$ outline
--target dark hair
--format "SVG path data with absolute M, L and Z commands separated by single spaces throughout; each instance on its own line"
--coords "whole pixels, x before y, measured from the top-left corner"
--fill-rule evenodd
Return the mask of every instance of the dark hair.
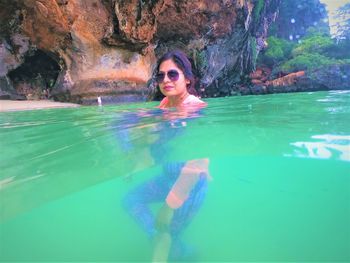
M 176 50 L 165 53 L 158 61 L 158 63 L 156 68 L 156 72 L 158 72 L 161 64 L 162 63 L 167 60 L 172 60 L 177 66 L 179 68 L 183 71 L 185 78 L 191 82 L 187 85 L 187 90 L 190 94 L 195 95 L 197 95 L 197 91 L 195 89 L 195 77 L 192 71 L 192 66 L 190 61 L 186 54 L 183 51 L 179 50 Z

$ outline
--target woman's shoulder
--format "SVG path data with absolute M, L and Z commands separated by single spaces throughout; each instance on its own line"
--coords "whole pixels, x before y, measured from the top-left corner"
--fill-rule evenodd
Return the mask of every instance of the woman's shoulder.
M 182 103 L 183 106 L 206 106 L 207 104 L 199 98 L 195 96 L 190 94 Z M 168 108 L 169 99 L 166 97 L 164 98 L 163 98 L 158 107 L 158 108 L 165 109 L 163 108 Z M 179 105 L 180 107 L 182 106 L 180 105 Z
M 168 102 L 168 98 L 166 97 L 164 97 L 161 101 L 158 107 L 158 108 L 162 108 L 166 107 L 166 106 Z
M 202 105 L 206 105 L 206 103 L 199 98 L 195 96 L 190 94 L 183 102 L 183 104 L 188 105 L 195 105 L 193 104 L 197 105 L 199 104 Z

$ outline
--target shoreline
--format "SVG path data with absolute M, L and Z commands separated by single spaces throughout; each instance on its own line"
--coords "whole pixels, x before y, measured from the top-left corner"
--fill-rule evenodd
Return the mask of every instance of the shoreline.
M 82 105 L 72 103 L 68 103 L 58 102 L 47 100 L 26 100 L 22 101 L 12 100 L 0 100 L 0 112 L 17 111 L 38 110 L 42 109 L 63 108 L 70 108 L 79 107 Z

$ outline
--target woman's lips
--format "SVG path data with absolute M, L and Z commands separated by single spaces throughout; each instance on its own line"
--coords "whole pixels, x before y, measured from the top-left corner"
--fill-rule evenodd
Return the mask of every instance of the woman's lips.
M 164 88 L 162 88 L 166 91 L 169 91 L 175 88 L 171 86 L 164 86 Z

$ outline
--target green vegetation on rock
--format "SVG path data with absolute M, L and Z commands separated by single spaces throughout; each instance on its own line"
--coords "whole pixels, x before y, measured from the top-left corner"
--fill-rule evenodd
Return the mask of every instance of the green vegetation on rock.
M 320 34 L 316 33 L 318 34 L 312 35 L 308 35 L 304 38 L 302 40 L 293 50 L 292 53 L 293 57 L 308 53 L 322 53 L 328 48 L 335 44 L 333 40 L 328 36 Z
M 350 40 L 337 41 L 336 39 L 332 39 L 330 35 L 312 29 L 308 30 L 308 34 L 297 43 L 273 36 L 268 38 L 268 48 L 263 52 L 259 58 L 259 64 L 268 66 L 273 68 L 273 73 L 283 72 L 284 74 L 302 70 L 311 71 L 325 66 L 341 64 L 348 64 L 350 57 L 349 51 L 350 45 Z
M 296 0 L 294 1 L 282 1 L 280 7 L 280 12 L 276 21 L 270 26 L 269 33 L 269 37 L 267 38 L 268 48 L 262 51 L 258 58 L 258 66 L 266 66 L 272 69 L 272 78 L 294 72 L 302 70 L 309 72 L 328 67 L 345 65 L 349 65 L 350 59 L 350 3 L 344 5 L 337 11 L 339 21 L 337 34 L 332 36 L 327 21 L 326 7 L 317 0 Z M 259 0 L 257 4 L 254 11 L 258 11 Z
M 322 55 L 317 53 L 305 53 L 296 56 L 284 63 L 280 66 L 281 71 L 289 73 L 292 72 L 303 70 L 311 70 L 328 65 L 334 64 L 335 60 Z
M 264 1 L 262 0 L 258 0 L 255 5 L 253 11 L 253 18 L 255 25 L 260 20 L 261 12 L 264 6 Z
M 292 49 L 294 45 L 292 42 L 272 36 L 267 39 L 268 47 L 268 48 L 264 54 L 262 59 L 263 59 L 265 63 L 269 66 L 273 66 L 284 60 L 290 56 Z

